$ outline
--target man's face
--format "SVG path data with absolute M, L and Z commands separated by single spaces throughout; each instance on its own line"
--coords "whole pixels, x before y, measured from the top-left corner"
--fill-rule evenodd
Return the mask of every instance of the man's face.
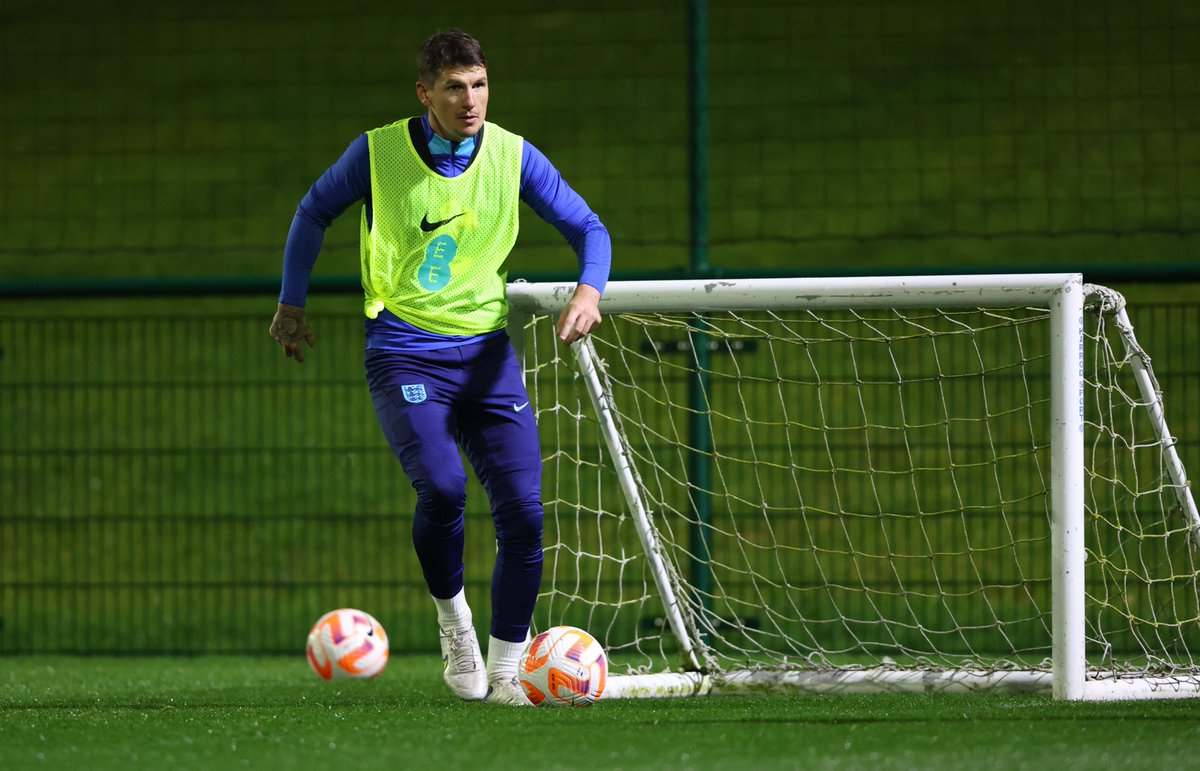
M 442 70 L 432 88 L 419 80 L 416 84 L 418 98 L 429 109 L 431 126 L 440 136 L 455 142 L 460 142 L 476 135 L 482 127 L 485 119 L 489 93 L 486 67 Z

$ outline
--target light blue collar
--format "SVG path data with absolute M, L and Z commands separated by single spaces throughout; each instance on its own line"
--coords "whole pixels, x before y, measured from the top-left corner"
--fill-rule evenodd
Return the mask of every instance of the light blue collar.
M 433 130 L 429 122 L 428 113 L 422 117 L 422 125 L 425 132 L 429 150 L 432 155 L 451 156 L 463 156 L 470 157 L 475 148 L 475 137 L 470 137 L 464 141 L 456 143 L 441 137 Z

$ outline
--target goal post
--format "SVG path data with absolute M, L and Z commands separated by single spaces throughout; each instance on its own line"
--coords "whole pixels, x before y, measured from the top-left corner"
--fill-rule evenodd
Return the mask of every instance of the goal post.
M 613 668 L 608 695 L 627 698 L 788 689 L 822 692 L 1015 690 L 1050 692 L 1062 699 L 1138 698 L 1200 694 L 1200 617 L 1196 557 L 1200 523 L 1148 358 L 1137 344 L 1120 295 L 1067 274 L 611 282 L 600 305 L 606 319 L 598 331 L 568 351 L 555 344 L 552 325 L 575 285 L 510 283 L 510 332 L 523 360 L 546 454 L 546 576 L 534 624 L 572 623 L 587 628 L 607 644 Z M 706 573 L 694 581 L 686 569 L 699 561 Z M 713 501 L 712 513 L 697 512 L 699 498 Z

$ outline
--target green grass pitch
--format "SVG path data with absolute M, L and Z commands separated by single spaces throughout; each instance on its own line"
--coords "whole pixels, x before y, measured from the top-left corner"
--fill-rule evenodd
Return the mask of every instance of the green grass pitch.
M 592 709 L 514 710 L 458 701 L 442 686 L 438 660 L 431 656 L 394 656 L 386 671 L 375 681 L 326 683 L 312 675 L 300 654 L 293 657 L 100 658 L 14 657 L 0 659 L 0 768 L 132 769 L 479 768 L 499 769 L 610 768 L 996 769 L 1183 768 L 1195 763 L 1200 741 L 1200 705 L 1188 700 L 1089 704 L 1056 702 L 1044 696 L 932 695 L 825 696 L 769 695 L 646 701 L 602 701 Z

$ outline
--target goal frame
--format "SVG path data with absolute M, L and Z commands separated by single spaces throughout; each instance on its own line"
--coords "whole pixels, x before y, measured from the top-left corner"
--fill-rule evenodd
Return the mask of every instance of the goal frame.
M 670 625 L 693 671 L 660 674 L 612 676 L 607 695 L 628 698 L 750 692 L 773 688 L 795 688 L 819 692 L 940 691 L 960 692 L 988 689 L 1045 692 L 1063 700 L 1101 700 L 1200 695 L 1200 681 L 1175 678 L 1089 678 L 1086 664 L 1085 587 L 1085 457 L 1084 304 L 1089 291 L 1080 272 L 933 276 L 614 281 L 608 284 L 600 304 L 602 313 L 909 308 L 924 307 L 953 308 L 1034 306 L 1049 310 L 1051 388 L 1050 483 L 1052 586 L 1051 671 L 937 672 L 872 669 L 831 672 L 744 672 L 709 674 L 703 671 L 682 617 L 633 471 L 612 414 L 614 409 L 597 378 L 594 352 L 587 338 L 572 347 L 637 530 L 652 566 Z M 557 315 L 574 293 L 575 283 L 517 283 L 507 286 L 510 309 L 509 333 L 519 357 L 524 361 L 524 330 L 533 315 Z M 1170 439 L 1152 379 L 1134 356 L 1138 386 L 1151 406 L 1151 418 L 1161 438 Z M 1200 537 L 1191 491 L 1184 485 L 1184 509 L 1192 520 L 1193 535 Z M 1182 484 L 1184 469 L 1168 441 L 1168 470 Z M 1122 308 L 1117 322 L 1129 325 Z

